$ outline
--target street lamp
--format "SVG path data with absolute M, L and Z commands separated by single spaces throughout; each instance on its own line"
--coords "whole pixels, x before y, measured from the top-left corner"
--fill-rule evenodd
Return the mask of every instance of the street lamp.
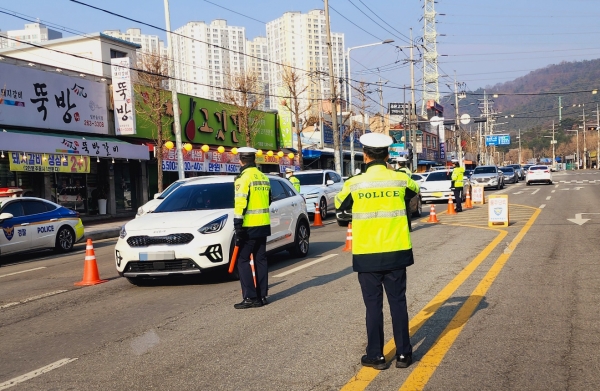
M 352 114 L 352 97 L 351 74 L 350 70 L 351 68 L 350 54 L 351 50 L 356 49 L 384 44 L 392 43 L 395 41 L 390 39 L 383 40 L 385 41 L 370 44 L 362 45 L 357 46 L 348 48 L 346 56 L 348 64 L 348 105 L 351 118 Z M 355 169 L 355 163 L 354 140 L 354 131 L 350 138 L 351 160 L 351 168 L 350 172 L 353 173 Z M 342 143 L 339 148 L 343 150 Z M 350 126 L 351 124 L 351 120 L 350 118 Z

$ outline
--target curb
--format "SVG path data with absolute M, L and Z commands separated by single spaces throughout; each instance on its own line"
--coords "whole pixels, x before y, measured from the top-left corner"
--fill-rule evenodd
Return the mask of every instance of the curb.
M 95 230 L 91 232 L 84 232 L 84 236 L 81 240 L 83 241 L 88 239 L 92 239 L 93 241 L 105 239 L 116 238 L 119 236 L 121 228 L 120 227 L 114 228 L 98 230 Z

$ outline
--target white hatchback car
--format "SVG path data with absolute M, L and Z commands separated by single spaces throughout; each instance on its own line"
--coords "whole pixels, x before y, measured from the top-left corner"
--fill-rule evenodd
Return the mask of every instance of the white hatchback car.
M 155 210 L 157 206 L 161 204 L 164 199 L 176 189 L 184 183 L 198 179 L 198 177 L 191 177 L 178 180 L 172 183 L 166 188 L 163 192 L 154 194 L 154 198 L 138 208 L 137 212 L 135 217 L 137 218 L 148 213 L 150 213 Z
M 535 165 L 528 168 L 526 175 L 526 184 L 530 185 L 533 183 L 543 183 L 552 184 L 552 175 L 551 171 L 549 167 L 544 165 Z
M 233 222 L 234 204 L 234 184 L 235 176 L 206 176 L 183 184 L 171 193 L 154 211 L 131 221 L 123 226 L 115 248 L 115 260 L 118 273 L 128 278 L 131 283 L 137 284 L 145 277 L 157 277 L 173 275 L 198 274 L 206 270 L 220 267 L 227 268 L 229 264 L 235 243 Z M 270 206 L 271 234 L 267 239 L 267 252 L 277 252 L 287 249 L 293 256 L 302 257 L 307 255 L 309 248 L 310 226 L 305 201 L 287 180 L 276 176 L 268 175 L 270 181 L 272 201 Z
M 342 190 L 344 181 L 341 176 L 332 170 L 324 169 L 310 170 L 295 172 L 294 176 L 299 179 L 301 187 L 300 192 L 304 197 L 306 201 L 308 214 L 315 214 L 315 204 L 319 204 L 320 213 L 322 220 L 326 218 L 328 213 L 335 213 L 335 209 L 334 200 L 336 195 Z

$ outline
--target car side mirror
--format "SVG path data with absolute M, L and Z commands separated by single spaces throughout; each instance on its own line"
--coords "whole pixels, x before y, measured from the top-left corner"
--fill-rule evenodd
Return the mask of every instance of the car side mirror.
M 326 184 L 327 186 L 335 184 L 334 183 L 334 181 L 330 179 L 326 181 Z
M 161 193 L 155 193 L 153 197 L 155 199 L 157 199 L 159 197 Z
M 10 219 L 14 217 L 11 213 L 4 213 L 0 214 L 0 222 Z

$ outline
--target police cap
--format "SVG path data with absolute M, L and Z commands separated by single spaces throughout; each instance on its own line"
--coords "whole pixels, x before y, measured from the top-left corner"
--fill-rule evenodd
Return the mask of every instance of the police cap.
M 256 154 L 257 150 L 255 148 L 247 147 L 240 147 L 242 148 L 238 148 L 238 153 L 241 154 Z
M 393 139 L 391 137 L 381 133 L 368 133 L 361 136 L 359 140 L 364 147 L 377 148 L 387 148 L 393 143 Z
M 397 158 L 396 161 L 399 162 L 407 162 L 407 159 L 405 157 L 401 156 Z

